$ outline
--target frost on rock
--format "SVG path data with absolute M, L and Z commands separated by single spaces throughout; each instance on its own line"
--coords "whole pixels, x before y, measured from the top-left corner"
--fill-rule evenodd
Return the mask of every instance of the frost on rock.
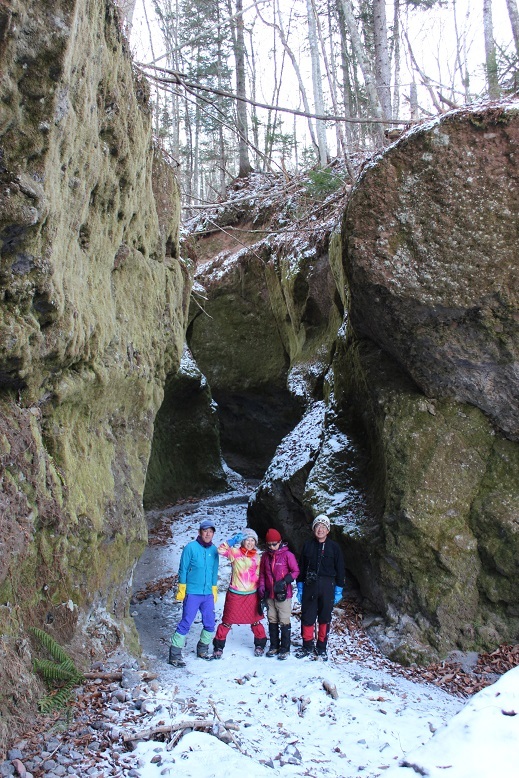
M 322 439 L 324 418 L 326 408 L 324 402 L 320 401 L 313 405 L 293 431 L 286 436 L 278 447 L 274 458 L 269 466 L 264 479 L 273 481 L 289 479 L 295 474 L 308 466 L 316 458 Z
M 325 429 L 323 442 L 316 460 L 307 480 L 304 495 L 304 504 L 311 505 L 313 514 L 325 513 L 329 516 L 333 524 L 342 528 L 344 533 L 353 536 L 362 533 L 362 525 L 366 523 L 369 514 L 366 502 L 366 492 L 362 482 L 360 454 L 358 448 L 347 434 L 343 433 L 333 422 Z

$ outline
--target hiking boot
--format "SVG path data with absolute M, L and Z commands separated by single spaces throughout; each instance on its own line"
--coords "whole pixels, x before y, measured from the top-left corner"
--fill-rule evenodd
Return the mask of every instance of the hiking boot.
M 264 655 L 264 648 L 261 646 L 256 646 L 254 650 L 254 656 L 256 657 L 260 657 Z
M 169 654 L 168 663 L 175 667 L 185 667 L 185 663 L 182 657 L 181 653 L 181 649 L 175 646 L 170 646 L 169 650 Z
M 318 639 L 316 646 L 316 654 L 318 658 L 326 662 L 328 658 L 327 653 L 327 648 L 326 641 L 319 641 Z
M 291 625 L 281 624 L 280 654 L 285 654 L 284 659 L 290 653 L 291 641 Z M 281 659 L 281 656 L 277 657 Z
M 313 641 L 303 640 L 302 648 L 299 648 L 295 655 L 298 658 L 303 658 L 312 657 L 315 652 L 315 647 Z
M 223 649 L 217 648 L 216 647 L 213 651 L 212 658 L 216 660 L 221 659 L 223 654 Z
M 209 652 L 209 645 L 198 641 L 196 649 L 197 657 L 204 659 L 210 659 Z
M 269 622 L 269 633 L 270 645 L 269 649 L 266 654 L 267 657 L 272 657 L 277 655 L 279 650 L 279 626 L 277 623 L 273 623 Z
M 278 660 L 285 660 L 288 658 L 289 654 L 289 652 L 280 651 L 277 656 Z

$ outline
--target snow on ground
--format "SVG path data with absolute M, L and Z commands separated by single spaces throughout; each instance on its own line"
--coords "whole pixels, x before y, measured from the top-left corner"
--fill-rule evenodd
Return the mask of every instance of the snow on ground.
M 150 597 L 134 606 L 133 613 L 148 664 L 158 674 L 161 688 L 156 695 L 156 708 L 145 728 L 201 718 L 234 723 L 239 729 L 231 731 L 236 742 L 227 744 L 208 733 L 195 731 L 183 736 L 173 748 L 156 741 L 142 742 L 126 757 L 140 778 L 181 774 L 189 778 L 203 778 L 244 775 L 250 778 L 273 776 L 327 776 L 337 778 L 411 777 L 416 774 L 457 778 L 519 778 L 519 716 L 519 668 L 472 698 L 468 704 L 435 687 L 396 677 L 374 663 L 347 659 L 355 653 L 355 645 L 343 645 L 355 639 L 341 634 L 330 637 L 330 661 L 298 659 L 293 654 L 285 661 L 265 657 L 253 658 L 253 636 L 248 626 L 233 627 L 221 660 L 206 661 L 196 658 L 195 649 L 202 623 L 194 624 L 184 650 L 185 668 L 179 669 L 167 665 L 169 638 L 181 616 L 181 604 L 174 600 L 174 590 L 163 597 Z M 181 548 L 196 536 L 200 519 L 210 516 L 217 526 L 214 542 L 218 544 L 245 526 L 247 495 L 241 490 L 161 513 L 173 516 L 172 539 L 164 545 L 150 545 L 136 571 L 134 592 L 152 581 L 177 573 Z M 226 560 L 221 560 L 217 616 L 221 615 L 230 568 Z M 296 605 L 292 623 L 293 643 L 300 643 Z M 337 700 L 326 691 L 322 682 L 337 690 Z

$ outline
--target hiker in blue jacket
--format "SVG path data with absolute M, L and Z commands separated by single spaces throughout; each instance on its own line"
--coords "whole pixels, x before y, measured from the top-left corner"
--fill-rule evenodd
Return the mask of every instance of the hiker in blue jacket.
M 175 667 L 184 667 L 185 663 L 182 657 L 182 649 L 185 645 L 186 637 L 198 612 L 201 614 L 203 627 L 196 649 L 197 657 L 209 659 L 209 648 L 215 628 L 215 604 L 217 600 L 217 581 L 219 561 L 218 551 L 212 542 L 215 531 L 215 525 L 211 520 L 205 519 L 200 523 L 198 537 L 184 547 L 181 556 L 178 575 L 178 587 L 176 599 L 183 602 L 182 618 L 172 636 L 168 662 Z

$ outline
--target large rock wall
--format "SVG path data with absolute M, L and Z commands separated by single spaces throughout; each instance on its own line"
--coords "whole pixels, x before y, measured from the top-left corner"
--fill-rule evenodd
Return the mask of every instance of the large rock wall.
M 322 398 L 324 376 L 329 366 L 335 335 L 342 318 L 342 308 L 334 299 L 334 283 L 328 261 L 327 240 L 314 235 L 308 230 L 307 235 L 293 239 L 265 240 L 234 252 L 222 252 L 212 261 L 201 266 L 196 275 L 197 282 L 204 289 L 200 305 L 192 304 L 188 334 L 188 343 L 201 369 L 209 381 L 213 395 L 219 406 L 223 450 L 230 465 L 243 474 L 258 476 L 263 475 L 281 438 L 294 427 L 310 399 Z
M 324 375 L 323 402 L 310 406 L 295 430 L 285 437 L 249 505 L 249 519 L 260 532 L 274 523 L 298 550 L 308 533 L 311 518 L 324 510 L 332 519 L 332 537 L 342 544 L 347 567 L 363 597 L 370 633 L 386 654 L 405 662 L 435 660 L 453 650 L 494 649 L 499 643 L 519 641 L 519 448 L 517 444 L 519 315 L 517 250 L 519 106 L 513 104 L 451 114 L 413 130 L 367 166 L 349 198 L 341 234 L 331 237 L 329 251 L 330 268 L 347 315 L 336 337 L 331 369 Z
M 406 659 L 444 655 L 450 648 L 493 648 L 500 642 L 519 640 L 518 584 L 519 560 L 519 469 L 517 384 L 519 331 L 516 223 L 519 204 L 517 153 L 519 138 L 519 107 L 506 105 L 483 110 L 455 112 L 404 137 L 366 170 L 350 198 L 343 224 L 344 271 L 349 289 L 349 326 L 338 342 L 334 371 L 336 399 L 341 410 L 361 421 L 371 458 L 370 473 L 376 523 L 361 524 L 343 536 L 349 565 L 355 572 L 364 593 L 385 616 L 385 623 L 374 627 L 373 634 L 389 654 Z
M 179 197 L 174 175 L 152 146 L 146 84 L 133 73 L 113 5 L 102 0 L 15 0 L 0 5 L 0 68 L 2 72 L 0 160 L 0 499 L 2 555 L 0 565 L 1 693 L 19 709 L 32 693 L 25 640 L 27 624 L 46 625 L 59 641 L 69 643 L 76 653 L 96 651 L 96 637 L 118 642 L 126 613 L 128 577 L 147 536 L 141 504 L 156 412 L 161 405 L 166 377 L 177 372 L 181 357 L 190 280 L 178 256 Z M 1 702 L 2 714 L 9 714 L 9 704 Z M 13 699 L 10 678 L 17 689 Z

